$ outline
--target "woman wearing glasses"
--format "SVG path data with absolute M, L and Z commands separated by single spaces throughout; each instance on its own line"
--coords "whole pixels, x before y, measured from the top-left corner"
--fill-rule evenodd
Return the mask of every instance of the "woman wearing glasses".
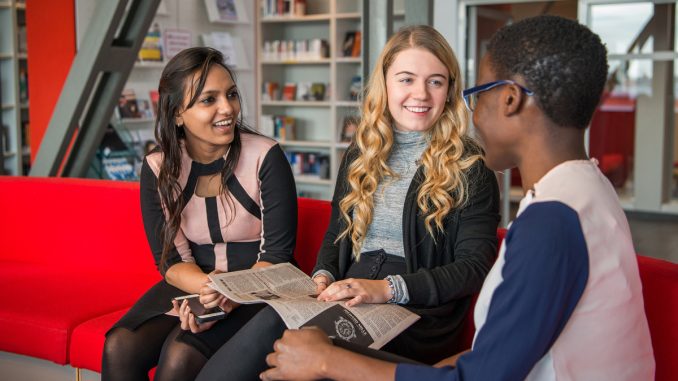
M 498 187 L 493 173 L 484 166 L 479 148 L 467 135 L 468 116 L 461 94 L 460 69 L 451 48 L 438 32 L 427 26 L 413 26 L 399 31 L 387 43 L 379 58 L 366 90 L 362 107 L 362 117 L 353 142 L 345 154 L 339 173 L 332 204 L 332 215 L 313 276 L 321 301 L 347 300 L 348 307 L 364 303 L 397 303 L 421 316 L 419 320 L 385 346 L 384 350 L 431 364 L 455 352 L 459 333 L 473 296 L 480 288 L 496 253 L 496 230 L 498 222 Z M 206 364 L 198 379 L 252 379 L 266 368 L 265 357 L 273 348 L 273 342 L 282 335 L 285 325 L 270 307 L 259 313 Z

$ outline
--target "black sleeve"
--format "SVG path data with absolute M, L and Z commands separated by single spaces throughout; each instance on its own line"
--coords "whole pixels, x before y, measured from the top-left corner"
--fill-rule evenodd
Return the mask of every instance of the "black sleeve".
M 279 145 L 275 145 L 269 151 L 265 157 L 260 168 L 259 175 L 261 194 L 261 201 L 260 205 L 262 217 L 262 229 L 263 233 L 261 251 L 258 260 L 274 263 L 292 262 L 293 258 L 293 252 L 296 240 L 297 220 L 297 201 L 295 184 L 290 165 Z
M 446 237 L 457 237 L 453 242 L 447 241 L 446 245 L 453 245 L 453 248 L 445 248 L 454 252 L 454 262 L 430 269 L 423 268 L 415 273 L 402 275 L 407 285 L 411 304 L 420 304 L 428 306 L 436 306 L 479 291 L 496 255 L 497 246 L 496 231 L 499 220 L 499 191 L 495 174 L 479 160 L 469 171 L 468 201 L 459 213 L 451 213 L 450 218 L 457 220 L 446 221 Z
M 142 166 L 140 177 L 140 200 L 142 216 L 145 231 L 155 262 L 156 266 L 162 275 L 164 276 L 168 268 L 177 263 L 183 262 L 174 244 L 168 254 L 165 265 L 161 267 L 160 262 L 162 251 L 161 229 L 166 223 L 165 215 L 162 208 L 157 186 L 157 178 L 151 169 L 146 159 L 145 159 Z
M 358 150 L 350 146 L 345 154 L 339 169 L 333 197 L 331 203 L 331 213 L 329 225 L 319 251 L 316 265 L 312 273 L 314 273 L 319 270 L 324 270 L 330 272 L 336 280 L 342 279 L 339 273 L 339 243 L 335 243 L 336 239 L 344 225 L 341 221 L 342 218 L 340 214 L 339 203 L 346 194 L 348 190 L 347 176 L 348 166 L 357 155 L 353 152 Z

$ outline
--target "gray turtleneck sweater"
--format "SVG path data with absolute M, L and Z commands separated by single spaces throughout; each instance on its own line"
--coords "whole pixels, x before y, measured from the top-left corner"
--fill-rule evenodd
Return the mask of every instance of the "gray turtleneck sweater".
M 404 257 L 402 214 L 407 192 L 418 166 L 418 161 L 428 144 L 427 134 L 420 132 L 406 132 L 394 131 L 394 144 L 387 163 L 396 175 L 395 177 L 385 177 L 379 184 L 374 196 L 374 207 L 372 221 L 368 228 L 361 252 L 383 249 L 386 253 Z

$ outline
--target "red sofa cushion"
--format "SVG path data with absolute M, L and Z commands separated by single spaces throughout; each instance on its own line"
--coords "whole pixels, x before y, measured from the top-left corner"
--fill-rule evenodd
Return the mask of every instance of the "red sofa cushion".
M 678 375 L 678 264 L 638 255 L 639 270 L 643 288 L 643 294 L 646 315 L 648 320 L 656 364 L 655 380 L 660 381 L 675 380 Z
M 103 344 L 105 340 L 104 334 L 109 330 L 111 326 L 115 323 L 127 312 L 129 308 L 125 308 L 120 310 L 103 315 L 87 321 L 77 326 L 73 331 L 71 338 L 69 353 L 71 366 L 78 368 L 87 369 L 99 372 L 101 371 Z
M 130 306 L 153 284 L 159 279 L 159 275 L 140 272 L 108 270 L 104 271 L 87 271 L 67 267 L 56 269 L 23 264 L 4 264 L 0 268 L 0 287 L 5 295 L 15 295 L 4 299 L 0 311 L 0 350 L 46 359 L 61 364 L 68 364 L 68 346 L 71 333 L 78 324 L 101 315 Z
M 156 269 L 145 237 L 140 213 L 138 184 L 96 180 L 50 178 L 0 177 L 0 208 L 2 215 L 0 266 L 0 288 L 4 294 L 16 296 L 4 300 L 0 308 L 0 350 L 37 357 L 63 364 L 68 363 L 68 345 L 71 332 L 78 324 L 103 314 L 129 306 L 160 277 Z

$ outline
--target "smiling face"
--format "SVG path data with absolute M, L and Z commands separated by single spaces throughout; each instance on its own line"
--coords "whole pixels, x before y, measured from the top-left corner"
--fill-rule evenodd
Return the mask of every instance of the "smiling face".
M 424 49 L 410 48 L 398 53 L 386 73 L 386 83 L 388 103 L 388 108 L 394 122 L 395 128 L 400 131 L 427 131 L 433 126 L 443 112 L 449 89 L 449 72 L 445 65 L 432 53 Z
M 240 101 L 236 85 L 227 70 L 219 65 L 213 65 L 209 70 L 202 91 L 191 108 L 186 108 L 191 99 L 194 76 L 190 76 L 186 81 L 183 110 L 177 118 L 177 125 L 184 125 L 186 136 L 187 149 L 196 159 L 208 157 L 212 160 L 224 155 L 233 139 L 237 119 L 240 112 Z

